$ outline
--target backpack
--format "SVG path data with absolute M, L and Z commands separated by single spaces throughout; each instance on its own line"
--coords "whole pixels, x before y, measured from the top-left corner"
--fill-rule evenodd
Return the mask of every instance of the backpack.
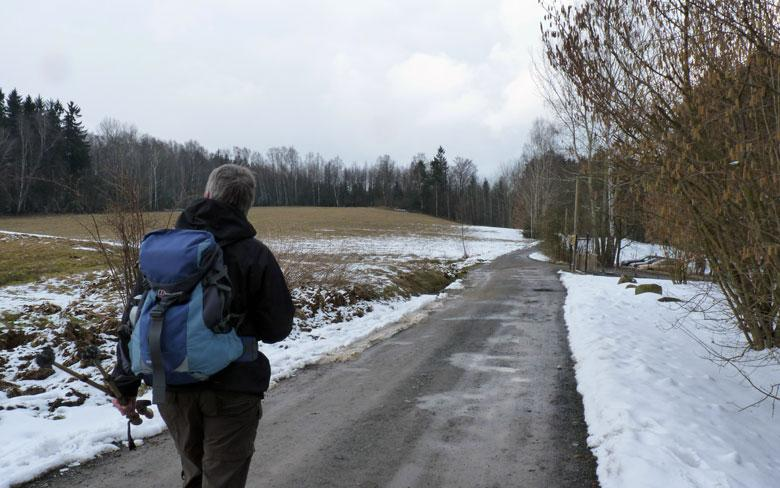
M 130 360 L 133 372 L 152 385 L 154 404 L 165 403 L 166 385 L 183 385 L 203 381 L 245 355 L 245 349 L 253 348 L 257 351 L 256 338 L 240 338 L 235 331 L 235 317 L 230 314 L 231 283 L 222 256 L 222 250 L 211 233 L 206 231 L 177 229 L 153 231 L 145 236 L 140 247 L 139 267 L 145 283 L 145 291 L 138 303 L 129 346 Z

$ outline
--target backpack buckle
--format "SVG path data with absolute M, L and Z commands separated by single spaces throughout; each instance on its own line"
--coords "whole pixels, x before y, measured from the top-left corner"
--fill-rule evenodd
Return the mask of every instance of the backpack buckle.
M 163 306 L 163 304 L 161 303 L 157 303 L 150 311 L 150 316 L 154 319 L 161 319 L 164 317 L 166 310 L 167 307 Z

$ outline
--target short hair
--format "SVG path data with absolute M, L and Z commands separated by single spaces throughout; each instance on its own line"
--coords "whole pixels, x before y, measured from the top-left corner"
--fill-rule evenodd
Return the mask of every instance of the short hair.
M 213 199 L 234 207 L 247 214 L 253 203 L 255 198 L 255 179 L 253 173 L 246 167 L 233 164 L 224 164 L 214 169 L 210 174 L 206 185 L 205 192 Z

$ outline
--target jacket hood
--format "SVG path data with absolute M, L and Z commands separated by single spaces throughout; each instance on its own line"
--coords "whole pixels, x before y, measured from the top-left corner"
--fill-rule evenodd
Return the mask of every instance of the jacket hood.
M 241 211 L 231 206 L 213 199 L 204 199 L 196 201 L 182 212 L 177 221 L 176 228 L 183 229 L 205 230 L 211 232 L 221 247 L 243 239 L 250 238 L 256 236 L 256 231 Z

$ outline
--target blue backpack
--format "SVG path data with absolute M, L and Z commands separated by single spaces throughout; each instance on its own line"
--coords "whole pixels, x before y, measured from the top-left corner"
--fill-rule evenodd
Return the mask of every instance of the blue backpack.
M 181 385 L 203 381 L 235 361 L 257 352 L 257 343 L 254 337 L 242 338 L 237 335 L 235 328 L 242 317 L 233 316 L 229 313 L 231 286 L 220 247 L 211 233 L 205 230 L 156 230 L 145 236 L 140 247 L 140 270 L 146 283 L 146 290 L 138 302 L 129 348 L 132 371 L 152 385 L 154 403 L 165 403 L 166 384 Z

